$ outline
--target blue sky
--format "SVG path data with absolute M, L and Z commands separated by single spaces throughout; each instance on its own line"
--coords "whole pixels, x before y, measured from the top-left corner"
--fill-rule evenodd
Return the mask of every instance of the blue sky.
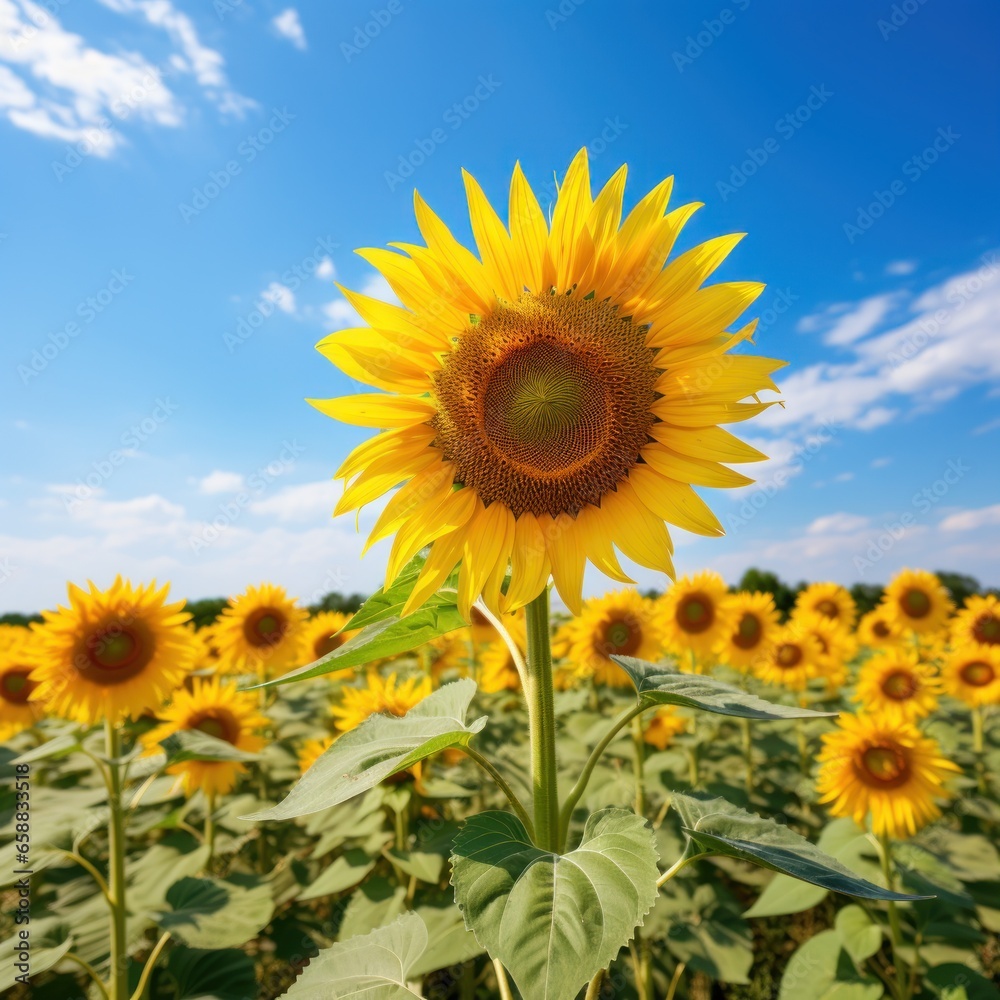
M 414 185 L 459 234 L 468 235 L 460 168 L 467 167 L 501 206 L 517 158 L 545 202 L 578 147 L 590 147 L 595 184 L 628 162 L 630 203 L 665 175 L 676 175 L 674 203 L 705 202 L 683 236 L 683 247 L 721 232 L 748 232 L 718 277 L 768 282 L 759 303 L 761 352 L 791 361 L 780 381 L 788 404 L 741 430 L 771 455 L 754 488 L 710 495 L 730 537 L 709 541 L 677 533 L 679 572 L 715 567 L 733 582 L 747 565 L 769 566 L 789 578 L 883 581 L 903 564 L 963 570 L 1000 585 L 1000 501 L 996 458 L 1000 436 L 1000 217 L 997 194 L 1000 13 L 992 3 L 852 3 L 770 7 L 755 0 L 703 3 L 365 1 L 287 7 L 280 3 L 171 0 L 0 0 L 0 264 L 4 304 L 0 350 L 0 609 L 21 611 L 55 604 L 69 579 L 107 583 L 116 572 L 170 580 L 185 597 L 230 593 L 268 577 L 308 600 L 330 589 L 370 591 L 383 571 L 384 547 L 362 559 L 353 519 L 329 519 L 339 489 L 328 477 L 362 434 L 329 421 L 302 401 L 356 389 L 312 348 L 324 333 L 354 323 L 334 283 L 381 289 L 353 248 L 419 239 L 411 212 Z M 664 584 L 643 571 L 642 585 Z

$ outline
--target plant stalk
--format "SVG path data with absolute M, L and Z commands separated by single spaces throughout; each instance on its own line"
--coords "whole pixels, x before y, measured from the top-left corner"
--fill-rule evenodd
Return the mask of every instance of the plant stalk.
M 122 805 L 122 775 L 120 762 L 122 742 L 120 728 L 108 717 L 105 721 L 105 748 L 109 780 L 109 846 L 108 897 L 110 908 L 110 979 L 109 1000 L 128 1000 L 128 969 L 125 886 L 125 842 L 124 815 Z
M 535 844 L 544 850 L 555 852 L 559 851 L 559 812 L 556 758 L 556 728 L 555 724 L 548 594 L 547 588 L 526 607 L 527 640 L 527 687 L 525 692 L 528 706 L 531 753 L 531 768 L 534 808 Z
M 215 818 L 214 814 L 216 809 L 216 796 L 214 792 L 207 792 L 206 797 L 206 809 L 204 825 L 204 842 L 208 849 L 208 855 L 205 864 L 205 870 L 210 871 L 214 855 L 216 828 Z
M 748 800 L 752 799 L 754 787 L 753 744 L 753 737 L 751 723 L 749 719 L 742 719 L 742 725 L 743 743 L 745 762 L 745 788 Z
M 634 752 L 635 808 L 635 812 L 639 817 L 644 817 L 646 812 L 646 802 L 644 776 L 645 750 L 645 742 L 643 736 L 642 719 L 637 715 L 632 720 L 631 726 Z
M 892 957 L 895 974 L 897 996 L 902 1000 L 909 1000 L 908 978 L 899 953 L 903 945 L 903 938 L 900 918 L 896 901 L 890 900 L 887 905 L 892 949 Z M 883 834 L 879 837 L 883 874 L 888 890 L 894 891 L 895 879 L 889 835 Z

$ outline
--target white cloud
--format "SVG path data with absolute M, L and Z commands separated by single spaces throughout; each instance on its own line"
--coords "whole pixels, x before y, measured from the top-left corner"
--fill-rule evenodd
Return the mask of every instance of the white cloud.
M 294 315 L 296 311 L 296 298 L 294 293 L 288 286 L 273 280 L 261 293 L 262 299 L 274 304 L 279 309 L 287 314 Z
M 884 294 L 865 299 L 837 319 L 825 333 L 823 339 L 827 345 L 840 346 L 851 344 L 874 331 L 897 302 L 898 296 L 891 294 Z
M 893 276 L 903 276 L 911 274 L 917 269 L 918 263 L 916 260 L 898 260 L 889 263 L 885 269 L 885 274 Z
M 316 521 L 324 516 L 331 517 L 334 508 L 343 491 L 343 487 L 332 480 L 324 480 L 319 482 L 301 484 L 285 487 L 274 495 L 251 503 L 250 508 L 254 513 L 272 516 L 283 522 L 301 522 Z
M 304 51 L 307 47 L 305 34 L 301 24 L 298 12 L 295 8 L 288 8 L 272 19 L 271 24 L 273 29 L 277 35 L 284 38 L 297 48 Z
M 876 469 L 885 467 L 892 463 L 892 459 L 889 457 L 880 457 L 872 460 L 870 463 L 871 468 Z
M 317 277 L 323 280 L 333 280 L 336 276 L 336 269 L 331 257 L 323 257 L 319 263 L 315 272 Z
M 836 475 L 833 481 L 839 483 L 852 481 L 855 477 L 855 473 L 850 471 L 846 471 Z
M 220 470 L 215 470 L 201 479 L 198 484 L 199 491 L 204 494 L 234 493 L 240 491 L 244 485 L 244 476 L 238 473 Z
M 855 532 L 867 527 L 870 522 L 868 517 L 839 512 L 833 514 L 822 516 L 813 520 L 805 529 L 806 534 L 811 536 L 841 534 Z
M 988 507 L 957 512 L 948 516 L 941 522 L 940 527 L 942 531 L 950 532 L 975 530 L 983 527 L 1000 525 L 1000 503 Z

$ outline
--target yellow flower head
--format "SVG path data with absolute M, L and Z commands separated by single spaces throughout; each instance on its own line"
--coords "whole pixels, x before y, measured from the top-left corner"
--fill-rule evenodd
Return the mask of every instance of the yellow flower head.
M 790 628 L 813 637 L 819 648 L 819 653 L 816 663 L 817 675 L 825 679 L 829 693 L 835 693 L 847 682 L 849 675 L 848 664 L 857 653 L 857 643 L 852 633 L 842 628 L 837 619 L 814 612 L 810 613 L 801 611 L 794 615 L 790 623 Z
M 764 656 L 752 664 L 753 673 L 763 682 L 798 692 L 804 691 L 810 679 L 818 676 L 822 651 L 815 636 L 792 625 L 786 625 L 776 632 L 773 644 Z
M 42 701 L 48 713 L 86 724 L 138 715 L 147 710 L 156 711 L 185 677 L 195 663 L 197 649 L 185 624 L 189 617 L 182 602 L 166 603 L 169 586 L 158 588 L 155 583 L 136 587 L 119 576 L 108 590 L 99 590 L 91 582 L 89 592 L 69 583 L 69 606 L 43 612 L 44 622 L 32 626 L 34 636 L 29 648 L 33 664 L 32 679 L 38 683 L 30 698 Z
M 254 732 L 266 726 L 269 721 L 258 713 L 256 692 L 239 692 L 235 681 L 218 677 L 207 678 L 193 678 L 190 690 L 183 688 L 176 691 L 169 706 L 157 712 L 162 722 L 142 737 L 146 755 L 158 752 L 158 744 L 172 734 L 183 730 L 198 731 L 229 743 L 240 750 L 253 753 L 263 749 L 264 740 Z M 210 761 L 188 760 L 167 767 L 167 773 L 178 775 L 187 796 L 199 789 L 209 795 L 224 795 L 233 790 L 240 774 L 246 770 L 246 765 L 239 761 Z
M 38 686 L 31 676 L 33 664 L 30 660 L 29 651 L 32 639 L 29 629 L 17 626 L 0 625 L 0 741 L 8 739 L 20 731 L 33 725 L 42 715 L 38 701 L 31 701 L 31 696 Z
M 604 597 L 586 601 L 579 617 L 572 619 L 560 628 L 556 647 L 562 650 L 569 664 L 581 678 L 593 678 L 596 683 L 630 687 L 631 682 L 623 670 L 609 658 L 613 655 L 631 656 L 656 662 L 663 657 L 666 632 L 659 603 L 643 597 L 634 590 L 626 589 L 608 593 Z
M 942 686 L 947 693 L 973 707 L 1000 704 L 1000 645 L 965 643 L 958 646 L 945 658 L 941 671 Z
M 672 743 L 675 736 L 688 730 L 689 726 L 689 719 L 678 713 L 677 709 L 672 706 L 666 706 L 655 713 L 644 729 L 643 736 L 644 741 L 662 751 Z
M 797 595 L 794 613 L 817 614 L 830 620 L 847 632 L 853 628 L 857 615 L 856 605 L 850 594 L 843 586 L 830 582 L 822 582 L 809 585 Z
M 943 782 L 960 770 L 954 763 L 944 758 L 936 741 L 922 735 L 912 723 L 890 721 L 884 717 L 859 716 L 842 714 L 835 732 L 824 734 L 817 785 L 821 803 L 828 803 L 831 815 L 851 817 L 861 826 L 870 813 L 873 834 L 899 838 L 914 835 L 919 829 L 940 815 L 940 810 L 935 800 L 948 797 Z
M 991 594 L 984 596 L 973 595 L 966 599 L 962 609 L 955 616 L 951 623 L 951 633 L 953 644 L 958 645 L 973 643 L 983 645 L 1000 646 L 1000 600 Z
M 300 773 L 305 773 L 315 762 L 333 743 L 335 737 L 328 736 L 306 740 L 298 751 L 297 757 Z
M 518 165 L 514 169 L 506 227 L 472 176 L 464 175 L 477 256 L 464 248 L 418 195 L 414 195 L 417 222 L 426 245 L 394 244 L 397 250 L 365 249 L 360 255 L 383 274 L 403 306 L 344 291 L 367 326 L 332 334 L 317 347 L 347 375 L 384 391 L 312 403 L 332 418 L 384 431 L 353 451 L 335 475 L 348 484 L 336 513 L 357 509 L 403 483 L 377 520 L 370 541 L 395 535 L 386 573 L 390 583 L 414 554 L 429 544 L 432 549 L 404 612 L 419 606 L 459 565 L 458 602 L 465 618 L 481 594 L 489 607 L 518 608 L 539 595 L 551 576 L 568 608 L 579 613 L 586 560 L 620 582 L 629 583 L 613 547 L 641 565 L 672 575 L 671 544 L 665 521 L 702 535 L 722 535 L 721 525 L 692 486 L 735 487 L 751 482 L 722 463 L 754 462 L 764 456 L 717 426 L 751 417 L 772 404 L 757 397 L 776 388 L 771 376 L 783 363 L 733 351 L 753 334 L 755 323 L 726 332 L 764 287 L 754 282 L 727 282 L 701 287 L 739 241 L 738 235 L 713 239 L 666 263 L 679 233 L 697 204 L 665 212 L 673 181 L 660 183 L 622 220 L 625 167 L 593 198 L 586 150 L 579 151 L 559 188 L 550 224 Z
M 905 640 L 905 633 L 895 617 L 887 612 L 884 603 L 861 617 L 857 630 L 857 638 L 860 644 L 874 649 L 878 649 L 901 645 Z
M 914 722 L 929 715 L 937 708 L 940 685 L 933 666 L 921 662 L 915 652 L 896 648 L 868 659 L 860 670 L 853 700 L 861 705 L 860 710 L 869 715 L 881 715 L 893 722 Z
M 680 578 L 666 593 L 661 600 L 667 648 L 678 657 L 680 670 L 690 669 L 690 658 L 692 654 L 701 670 L 713 656 L 713 650 L 722 638 L 732 634 L 734 623 L 725 583 L 719 574 L 707 570 L 693 576 Z
M 338 730 L 344 732 L 354 729 L 373 714 L 384 714 L 402 717 L 416 704 L 432 692 L 432 679 L 425 675 L 413 675 L 397 684 L 397 675 L 394 671 L 385 679 L 373 671 L 368 674 L 366 686 L 362 687 L 345 687 L 341 690 L 339 703 L 331 707 L 331 713 L 335 719 Z
M 214 637 L 220 656 L 220 670 L 229 673 L 252 673 L 264 676 L 275 676 L 301 664 L 301 649 L 302 627 L 308 616 L 307 610 L 297 607 L 282 587 L 265 583 L 258 587 L 250 586 L 243 594 L 231 599 L 213 626 Z
M 722 602 L 723 610 L 731 622 L 731 627 L 719 636 L 714 651 L 721 662 L 740 669 L 748 669 L 758 660 L 764 658 L 772 647 L 775 635 L 779 627 L 779 614 L 770 593 L 743 591 L 733 595 L 727 595 Z
M 299 656 L 303 664 L 311 663 L 332 652 L 355 635 L 356 631 L 341 631 L 352 616 L 344 613 L 327 611 L 318 613 L 308 619 L 301 627 Z
M 942 628 L 947 620 L 952 607 L 948 593 L 934 574 L 926 571 L 903 569 L 886 587 L 884 602 L 885 611 L 901 628 L 910 629 L 919 634 L 933 633 Z

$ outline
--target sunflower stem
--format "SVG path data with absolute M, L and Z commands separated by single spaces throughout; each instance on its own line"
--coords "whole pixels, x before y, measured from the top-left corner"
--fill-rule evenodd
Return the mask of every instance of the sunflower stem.
M 526 606 L 527 644 L 527 687 L 525 692 L 528 704 L 531 765 L 535 823 L 535 842 L 541 849 L 555 852 L 559 851 L 559 811 L 555 746 L 556 742 L 548 593 L 546 589 Z
M 973 751 L 975 758 L 975 767 L 979 792 L 983 794 L 987 794 L 987 788 L 984 758 L 985 748 L 983 707 L 977 705 L 972 708 L 971 714 L 973 741 Z
M 215 820 L 216 798 L 215 792 L 207 792 L 206 797 L 204 828 L 204 843 L 207 847 L 208 853 L 205 864 L 205 869 L 208 873 L 211 869 L 214 853 L 216 826 Z
M 121 733 L 116 723 L 108 717 L 105 721 L 105 747 L 109 780 L 109 847 L 108 898 L 111 912 L 109 1000 L 128 1000 L 128 961 L 126 935 L 125 867 L 125 843 L 124 814 L 122 806 Z
M 644 778 L 645 744 L 641 717 L 637 715 L 632 719 L 631 728 L 634 752 L 635 809 L 637 816 L 645 816 L 646 802 Z
M 745 788 L 748 801 L 752 800 L 754 788 L 753 745 L 753 737 L 751 724 L 749 719 L 742 719 L 742 725 L 743 743 L 745 762 Z
M 900 951 L 903 945 L 903 936 L 898 908 L 895 901 L 891 900 L 887 903 L 892 949 L 892 956 L 896 982 L 896 992 L 901 1000 L 908 1000 L 909 995 L 907 975 L 900 956 Z M 883 873 L 888 890 L 894 891 L 895 879 L 890 840 L 887 834 L 882 834 L 879 839 Z

